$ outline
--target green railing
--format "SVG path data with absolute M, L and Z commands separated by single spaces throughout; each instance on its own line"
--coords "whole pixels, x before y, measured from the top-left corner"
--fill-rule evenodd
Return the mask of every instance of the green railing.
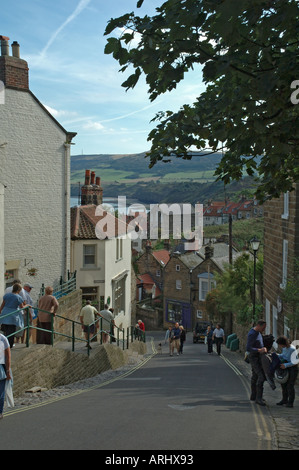
M 68 270 L 68 277 L 67 281 L 63 281 L 63 279 L 61 276 L 60 280 L 53 285 L 53 296 L 57 299 L 58 299 L 75 291 L 76 289 L 76 271 L 71 274 Z M 44 295 L 45 293 L 45 286 L 43 283 L 42 286 L 40 290 L 40 296 Z
M 87 329 L 88 339 L 86 339 L 76 335 L 76 329 L 82 332 L 82 324 L 78 321 L 69 319 L 58 314 L 54 315 L 51 313 L 41 309 L 35 309 L 36 311 L 51 314 L 51 330 L 44 329 L 39 326 L 37 326 L 30 324 L 30 315 L 29 311 L 30 307 L 25 307 L 5 315 L 0 315 L 0 323 L 1 325 L 1 320 L 12 315 L 19 314 L 25 310 L 26 316 L 26 326 L 18 329 L 13 333 L 7 336 L 8 338 L 17 334 L 23 331 L 27 332 L 26 337 L 26 347 L 30 347 L 30 330 L 42 331 L 51 334 L 51 345 L 54 346 L 54 337 L 59 336 L 64 337 L 71 341 L 72 345 L 72 351 L 75 352 L 75 341 L 87 343 L 87 354 L 90 355 L 90 343 L 100 335 L 100 344 L 103 344 L 102 333 L 108 334 L 110 339 L 110 343 L 115 342 L 118 346 L 122 345 L 122 349 L 128 349 L 130 343 L 137 339 L 145 342 L 145 334 L 136 332 L 135 327 L 131 326 L 126 329 L 117 327 L 116 325 L 113 325 L 114 334 L 112 334 L 112 322 L 109 322 L 110 326 L 109 331 L 103 327 L 103 320 L 106 322 L 102 317 L 89 324 Z M 54 318 L 70 322 L 70 335 L 54 329 Z M 96 324 L 100 326 L 100 327 L 93 336 L 90 336 L 91 327 Z

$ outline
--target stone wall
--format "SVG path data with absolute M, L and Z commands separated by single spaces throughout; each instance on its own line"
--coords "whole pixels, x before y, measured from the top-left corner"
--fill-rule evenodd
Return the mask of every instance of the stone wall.
M 78 289 L 72 293 L 58 299 L 59 304 L 59 308 L 57 314 L 58 315 L 55 319 L 54 330 L 65 335 L 72 336 L 72 322 L 65 319 L 73 320 L 77 322 L 81 322 L 79 318 L 82 306 L 82 291 Z M 74 334 L 76 338 L 81 338 L 82 334 L 82 327 L 76 323 L 75 325 Z M 64 336 L 56 335 L 55 334 L 54 343 L 68 340 Z M 65 317 L 60 319 L 60 316 Z
M 283 283 L 283 243 L 287 241 L 287 259 L 286 261 L 287 275 L 290 279 L 294 273 L 294 263 L 299 257 L 299 184 L 294 184 L 295 191 L 289 193 L 288 213 L 284 213 L 284 196 L 265 202 L 265 230 L 264 237 L 265 241 L 264 252 L 264 272 L 263 279 L 265 315 L 267 322 L 267 332 L 271 332 L 275 336 L 286 334 L 285 326 L 289 325 L 286 320 L 289 316 L 291 312 L 291 308 L 282 300 L 284 288 Z
M 76 352 L 46 345 L 33 345 L 28 348 L 14 348 L 12 352 L 12 370 L 14 382 L 13 388 L 15 397 L 21 396 L 27 390 L 37 386 L 49 389 L 68 384 L 91 377 L 111 369 L 113 370 L 123 366 L 128 363 L 130 355 L 135 353 L 142 354 L 146 354 L 146 344 L 142 342 L 136 341 L 130 344 L 129 350 L 124 350 L 111 344 L 99 345 L 93 347 L 92 354 L 88 357 L 87 353 Z
M 163 309 L 157 309 L 159 308 L 154 309 L 150 308 L 143 308 L 139 305 L 137 303 L 136 308 L 136 320 L 135 325 L 140 318 L 144 323 L 145 325 L 145 331 L 151 331 L 163 329 Z M 133 322 L 133 317 L 132 320 Z

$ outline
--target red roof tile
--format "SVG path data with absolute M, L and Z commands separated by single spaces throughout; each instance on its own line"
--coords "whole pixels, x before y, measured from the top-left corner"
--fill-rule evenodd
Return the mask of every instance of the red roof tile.
M 152 253 L 155 259 L 164 267 L 168 262 L 170 258 L 170 255 L 168 250 L 163 249 L 161 250 L 153 251 Z
M 119 219 L 115 218 L 112 214 L 105 212 L 100 216 L 96 216 L 96 205 L 89 205 L 85 206 L 71 207 L 71 239 L 98 239 L 113 238 L 116 236 L 125 235 L 127 232 L 127 225 Z M 104 218 L 105 226 L 98 225 L 96 234 L 96 225 Z

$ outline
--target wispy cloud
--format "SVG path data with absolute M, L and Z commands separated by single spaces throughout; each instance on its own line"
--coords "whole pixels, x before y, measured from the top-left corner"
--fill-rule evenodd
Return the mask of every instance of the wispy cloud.
M 153 103 L 155 104 L 151 104 L 142 108 L 126 114 L 112 118 L 104 120 L 101 120 L 101 124 L 102 123 L 110 122 L 123 119 L 131 116 L 144 111 L 148 109 L 154 107 L 152 106 L 156 106 L 157 103 Z
M 73 13 L 65 20 L 62 24 L 52 35 L 46 45 L 41 52 L 40 56 L 45 56 L 46 53 L 49 47 L 50 47 L 57 37 L 66 26 L 70 23 L 86 8 L 91 1 L 92 0 L 80 0 L 80 1 Z

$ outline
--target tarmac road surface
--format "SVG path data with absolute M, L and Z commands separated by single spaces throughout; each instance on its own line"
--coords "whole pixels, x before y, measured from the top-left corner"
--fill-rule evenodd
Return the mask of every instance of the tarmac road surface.
M 164 450 L 176 452 L 187 450 L 271 450 L 273 437 L 272 420 L 266 407 L 261 407 L 249 401 L 249 384 L 240 371 L 225 358 L 214 353 L 210 356 L 205 345 L 192 343 L 191 333 L 187 334 L 183 355 L 170 357 L 168 353 L 168 346 L 163 344 L 164 332 L 156 332 L 149 348 L 150 354 L 141 367 L 137 367 L 124 376 L 81 393 L 40 406 L 23 411 L 9 414 L 0 422 L 0 450 L 81 450 L 85 449 L 109 451 L 114 450 L 134 451 L 135 455 L 140 450 Z M 160 340 L 162 344 L 162 354 L 157 353 L 156 346 Z

